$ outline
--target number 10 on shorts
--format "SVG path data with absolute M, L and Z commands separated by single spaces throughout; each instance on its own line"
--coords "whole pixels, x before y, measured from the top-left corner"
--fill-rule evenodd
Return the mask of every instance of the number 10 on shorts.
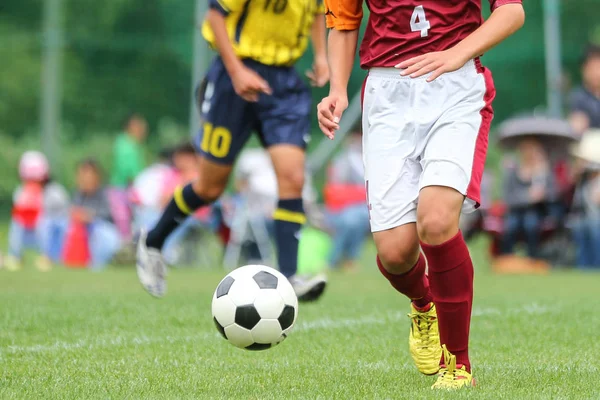
M 410 24 L 412 32 L 420 31 L 421 37 L 428 37 L 428 30 L 431 28 L 430 23 L 426 18 L 424 7 L 421 5 L 415 7 L 411 17 Z
M 202 151 L 211 155 L 216 158 L 224 158 L 229 152 L 231 146 L 232 136 L 230 131 L 223 127 L 213 127 L 213 124 L 206 122 L 203 127 L 203 135 L 201 145 Z

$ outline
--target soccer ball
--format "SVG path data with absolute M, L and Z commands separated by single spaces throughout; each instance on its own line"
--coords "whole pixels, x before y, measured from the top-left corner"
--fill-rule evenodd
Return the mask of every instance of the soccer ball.
M 298 301 L 293 288 L 288 280 L 279 272 L 269 267 L 258 265 L 247 265 L 231 272 L 220 282 L 215 291 L 212 302 L 212 315 L 216 326 L 223 337 L 236 347 L 252 350 L 263 350 L 268 349 L 280 343 L 287 337 L 295 322 L 298 311 Z

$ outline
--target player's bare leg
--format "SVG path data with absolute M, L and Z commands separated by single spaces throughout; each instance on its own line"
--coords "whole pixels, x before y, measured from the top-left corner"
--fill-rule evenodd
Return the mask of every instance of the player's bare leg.
M 426 266 L 425 259 L 420 251 L 419 240 L 415 223 L 408 223 L 395 228 L 374 233 L 374 238 L 378 253 L 377 263 L 381 272 L 396 290 L 411 299 L 411 312 L 409 316 L 411 320 L 411 328 L 409 338 L 409 349 L 412 357 L 419 371 L 427 375 L 432 375 L 439 371 L 439 362 L 441 355 L 436 310 L 433 304 L 428 279 L 425 272 Z
M 420 256 L 419 240 L 415 223 L 409 223 L 392 229 L 376 232 L 373 235 L 378 252 L 379 260 L 386 272 L 395 275 L 401 275 L 407 273 L 414 267 Z
M 287 144 L 272 145 L 268 150 L 272 160 L 277 178 L 279 201 L 274 215 L 275 225 L 275 237 L 279 269 L 289 279 L 301 301 L 313 301 L 320 297 L 326 287 L 326 279 L 321 276 L 310 278 L 297 276 L 297 266 L 300 231 L 307 218 L 304 213 L 302 194 L 304 185 L 305 151 L 299 147 Z
M 220 197 L 226 186 L 233 166 L 220 164 L 199 156 L 199 179 L 182 187 L 178 187 L 175 191 L 173 198 L 169 203 L 155 227 L 149 233 L 141 232 L 138 242 L 136 261 L 138 277 L 144 288 L 152 295 L 156 297 L 162 297 L 166 291 L 166 265 L 162 256 L 161 250 L 167 238 L 185 218 L 199 208 L 212 203 Z
M 452 389 L 474 385 L 468 353 L 468 345 L 473 293 L 473 264 L 466 244 L 459 229 L 459 219 L 464 199 L 462 194 L 451 188 L 439 186 L 427 186 L 420 191 L 417 212 L 417 227 L 423 251 L 427 256 L 429 280 L 438 318 L 440 338 L 444 353 L 440 374 L 433 388 Z

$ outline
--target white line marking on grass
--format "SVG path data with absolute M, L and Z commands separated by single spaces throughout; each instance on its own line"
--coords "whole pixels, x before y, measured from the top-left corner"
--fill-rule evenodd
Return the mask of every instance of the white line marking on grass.
M 131 337 L 119 336 L 108 338 L 100 338 L 89 340 L 80 340 L 76 342 L 68 342 L 60 341 L 47 345 L 37 344 L 39 345 L 25 346 L 11 345 L 0 351 L 0 354 L 29 353 L 68 351 L 81 349 L 86 350 L 92 350 L 97 348 L 152 344 L 157 343 L 168 343 L 187 342 L 213 338 L 220 336 L 216 332 L 212 334 L 206 333 L 197 335 L 183 336 L 158 336 L 154 337 L 144 336 Z
M 192 342 L 219 338 L 220 336 L 217 332 L 211 333 L 205 332 L 197 335 L 183 336 L 149 336 L 145 335 L 132 337 L 122 336 L 116 336 L 108 338 L 84 339 L 73 342 L 58 341 L 51 344 L 21 345 L 10 345 L 0 349 L 0 355 L 24 353 L 51 353 L 63 351 L 92 350 L 99 348 L 125 346 L 139 346 L 151 344 L 171 344 L 183 342 Z M 294 331 L 298 332 L 318 330 L 327 330 L 357 327 L 367 325 L 382 325 L 407 318 L 406 313 L 397 312 L 384 315 L 337 319 L 331 318 L 324 318 L 311 321 L 301 322 L 296 325 Z M 536 315 L 548 313 L 559 309 L 556 304 L 551 308 L 532 303 L 525 306 L 505 309 L 493 308 L 477 308 L 473 310 L 472 317 L 479 317 L 505 315 L 503 316 L 525 313 Z

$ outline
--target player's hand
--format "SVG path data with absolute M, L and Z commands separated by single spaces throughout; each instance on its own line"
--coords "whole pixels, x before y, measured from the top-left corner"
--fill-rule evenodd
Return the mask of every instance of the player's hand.
M 262 93 L 269 95 L 273 93 L 267 82 L 259 75 L 254 71 L 242 65 L 236 72 L 231 75 L 233 86 L 236 93 L 245 100 L 251 102 L 258 102 L 259 94 Z
M 469 59 L 455 49 L 450 49 L 443 51 L 429 53 L 406 60 L 396 65 L 395 68 L 402 69 L 401 75 L 416 78 L 431 73 L 431 75 L 427 78 L 427 82 L 431 82 L 444 73 L 455 71 L 464 66 Z
M 346 94 L 340 94 L 330 93 L 330 95 L 322 100 L 317 106 L 319 126 L 322 131 L 329 139 L 333 140 L 335 135 L 335 131 L 339 129 L 339 123 L 343 113 L 348 106 L 348 99 Z
M 314 62 L 311 70 L 306 71 L 306 75 L 309 79 L 312 86 L 315 87 L 323 87 L 329 80 L 329 66 L 326 58 L 316 58 Z
M 93 218 L 93 215 L 86 208 L 80 207 L 73 207 L 71 214 L 73 219 L 78 222 L 83 223 L 88 223 L 92 222 Z
M 529 188 L 529 194 L 530 198 L 533 203 L 538 203 L 542 202 L 545 198 L 545 189 L 542 187 L 536 186 Z

